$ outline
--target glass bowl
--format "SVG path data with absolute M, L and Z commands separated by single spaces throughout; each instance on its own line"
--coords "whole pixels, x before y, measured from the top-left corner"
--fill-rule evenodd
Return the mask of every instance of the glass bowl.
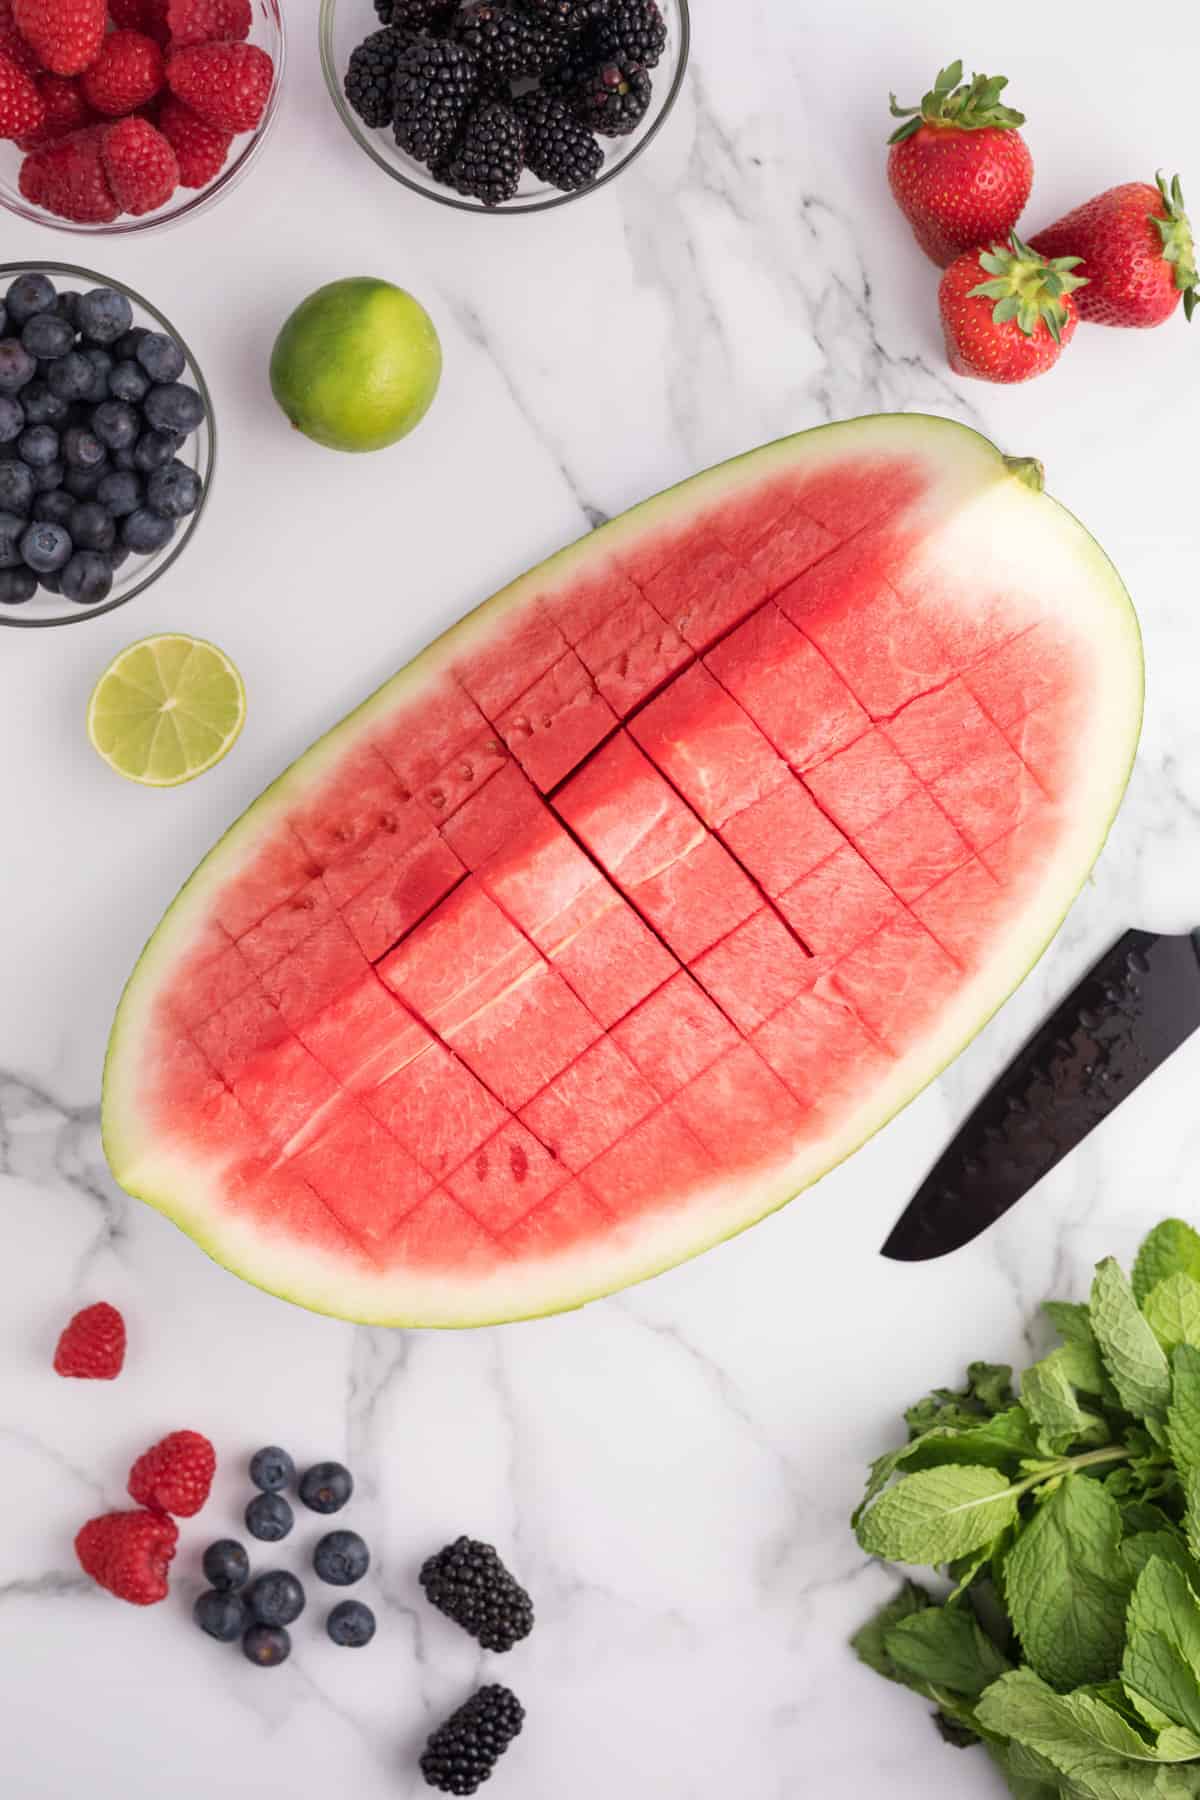
M 319 27 L 321 61 L 328 91 L 345 126 L 360 148 L 393 180 L 441 205 L 477 214 L 507 214 L 537 212 L 564 205 L 598 191 L 629 167 L 654 139 L 671 112 L 684 80 L 690 49 L 689 0 L 658 0 L 668 31 L 668 40 L 660 62 L 652 72 L 653 96 L 649 110 L 637 129 L 623 138 L 601 138 L 606 160 L 597 178 L 589 186 L 567 193 L 539 181 L 526 169 L 517 197 L 494 208 L 436 182 L 427 168 L 399 148 L 389 130 L 371 130 L 356 115 L 344 96 L 343 79 L 353 48 L 380 25 L 370 0 L 322 0 Z
M 196 191 L 180 187 L 169 202 L 155 211 L 138 217 L 122 216 L 110 223 L 75 223 L 58 217 L 31 203 L 20 193 L 18 182 L 23 154 L 13 142 L 0 142 L 0 205 L 18 217 L 63 232 L 94 236 L 133 234 L 158 229 L 187 220 L 210 208 L 245 176 L 263 146 L 276 117 L 285 64 L 285 33 L 280 0 L 252 0 L 252 25 L 248 41 L 270 53 L 275 65 L 274 83 L 264 112 L 255 131 L 236 136 L 227 164 L 206 188 Z
M 54 263 L 20 262 L 0 265 L 0 298 L 15 278 L 24 273 L 43 273 L 58 287 L 109 287 L 125 295 L 133 307 L 134 325 L 164 331 L 175 339 L 187 359 L 182 380 L 194 386 L 205 401 L 206 415 L 199 428 L 181 446 L 177 456 L 197 473 L 202 483 L 201 501 L 195 512 L 182 521 L 175 537 L 150 556 L 132 555 L 115 575 L 113 587 L 107 599 L 94 605 L 78 604 L 39 588 L 31 600 L 17 606 L 0 606 L 0 627 L 35 628 L 72 624 L 101 616 L 138 597 L 171 568 L 191 541 L 210 496 L 216 457 L 216 432 L 211 394 L 189 345 L 168 318 L 149 302 L 120 281 L 81 267 Z

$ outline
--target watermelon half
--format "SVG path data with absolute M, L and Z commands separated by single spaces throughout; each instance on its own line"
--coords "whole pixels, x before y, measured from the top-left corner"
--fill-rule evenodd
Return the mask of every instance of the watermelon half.
M 271 785 L 194 872 L 151 939 L 126 988 L 112 1033 L 104 1081 L 104 1144 L 118 1182 L 170 1216 L 217 1260 L 276 1294 L 351 1319 L 413 1325 L 466 1325 L 568 1308 L 674 1265 L 764 1217 L 856 1149 L 955 1056 L 1022 978 L 1053 935 L 1101 848 L 1127 782 L 1141 722 L 1142 665 L 1136 617 L 1116 571 L 1076 520 L 1042 493 L 1038 465 L 1008 460 L 976 433 L 937 417 L 877 416 L 812 430 L 714 469 L 636 508 L 520 579 L 436 641 Z

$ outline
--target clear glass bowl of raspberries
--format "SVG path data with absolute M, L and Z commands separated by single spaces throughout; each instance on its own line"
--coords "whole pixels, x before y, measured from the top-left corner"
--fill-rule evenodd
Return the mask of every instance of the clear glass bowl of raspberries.
M 36 628 L 82 622 L 133 601 L 169 570 L 189 546 L 211 492 L 217 437 L 211 395 L 194 355 L 174 325 L 149 301 L 110 277 L 71 264 L 0 264 L 0 627 Z
M 284 68 L 285 42 L 281 0 L 0 0 L 0 57 L 6 79 L 0 85 L 0 204 L 22 218 L 68 232 L 99 234 L 142 232 L 185 220 L 211 206 L 246 174 L 273 125 Z
M 320 47 L 325 80 L 338 113 L 360 148 L 393 180 L 437 203 L 475 213 L 527 213 L 563 205 L 610 183 L 648 147 L 669 116 L 683 84 L 690 48 L 689 0 L 321 0 Z

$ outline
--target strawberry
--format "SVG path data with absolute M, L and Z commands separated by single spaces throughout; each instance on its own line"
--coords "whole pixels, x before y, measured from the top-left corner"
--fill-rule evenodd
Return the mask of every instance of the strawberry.
M 122 1372 L 126 1348 L 126 1331 L 122 1314 L 108 1303 L 100 1302 L 78 1311 L 63 1330 L 58 1340 L 53 1363 L 55 1371 L 61 1376 L 88 1379 L 112 1380 Z
M 105 33 L 107 18 L 105 0 L 13 0 L 13 17 L 17 30 L 38 56 L 45 70 L 67 77 L 80 73 L 91 64 L 99 53 Z
M 27 199 L 55 215 L 77 223 L 111 223 L 120 213 L 101 164 L 99 134 L 96 128 L 88 128 L 35 149 L 26 156 L 19 175 L 19 191 Z
M 116 29 L 136 30 L 152 38 L 161 48 L 165 48 L 171 39 L 167 19 L 168 0 L 109 0 L 108 7 L 110 20 Z
M 167 81 L 174 95 L 212 126 L 235 133 L 254 129 L 266 108 L 274 77 L 274 64 L 269 54 L 257 46 L 241 43 L 202 44 L 175 51 L 167 62 Z
M 1080 317 L 1087 322 L 1126 328 L 1150 328 L 1161 324 L 1175 312 L 1181 299 L 1189 323 L 1200 301 L 1200 281 L 1193 238 L 1178 175 L 1169 184 L 1160 172 L 1156 186 L 1134 182 L 1115 187 L 1085 203 L 1031 239 L 1031 245 L 1048 258 L 1074 254 L 1082 259 L 1089 285 L 1078 302 Z
M 24 72 L 5 55 L 0 54 L 0 138 L 21 139 L 41 129 L 45 122 L 45 105 L 32 78 Z
M 1018 129 L 1025 117 L 999 101 L 1008 79 L 975 75 L 969 84 L 961 84 L 962 66 L 958 60 L 940 73 L 918 108 L 901 108 L 891 95 L 891 114 L 906 121 L 889 138 L 888 178 L 894 196 L 927 256 L 944 268 L 966 249 L 1008 238 L 1018 222 L 1032 188 L 1034 162 Z
M 249 37 L 252 21 L 250 0 L 168 0 L 168 24 L 173 43 L 180 48 L 211 41 L 240 41 Z
M 950 367 L 960 375 L 1006 384 L 1027 380 L 1052 368 L 1074 333 L 1079 318 L 1073 294 L 1086 280 L 1072 272 L 1079 259 L 1071 256 L 1049 261 L 1037 255 L 1013 233 L 1007 247 L 997 244 L 989 250 L 972 250 L 954 261 L 940 280 L 939 302 Z M 980 280 L 981 271 L 992 279 Z
M 207 186 L 224 165 L 232 142 L 232 135 L 206 123 L 172 95 L 168 95 L 160 109 L 158 123 L 159 129 L 175 151 L 178 164 L 180 186 L 197 189 Z
M 145 105 L 159 92 L 164 80 L 163 53 L 151 37 L 133 30 L 117 30 L 107 36 L 97 59 L 82 75 L 82 88 L 89 105 L 98 113 L 111 117 L 126 115 Z
M 127 1511 L 107 1514 L 88 1521 L 74 1538 L 77 1557 L 85 1573 L 119 1598 L 136 1605 L 149 1605 L 163 1600 L 168 1592 L 167 1569 L 175 1553 L 179 1530 L 172 1520 L 150 1511 Z
M 171 1433 L 140 1456 L 131 1469 L 127 1486 L 131 1497 L 140 1505 L 184 1517 L 196 1515 L 207 1500 L 216 1466 L 215 1452 L 209 1440 L 199 1433 L 185 1430 Z
M 44 121 L 38 129 L 19 140 L 21 148 L 27 150 L 52 141 L 76 131 L 93 121 L 94 116 L 85 99 L 78 79 L 42 74 L 34 81 L 44 107 Z

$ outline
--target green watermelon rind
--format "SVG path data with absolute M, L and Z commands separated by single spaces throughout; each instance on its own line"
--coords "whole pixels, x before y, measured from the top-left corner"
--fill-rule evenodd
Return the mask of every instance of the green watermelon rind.
M 1047 495 L 1032 490 L 989 440 L 966 426 L 932 415 L 868 415 L 782 439 L 670 488 L 549 558 L 454 624 L 292 763 L 231 826 L 184 884 L 143 951 L 121 996 L 104 1063 L 102 1141 L 113 1174 L 126 1191 L 168 1216 L 217 1262 L 265 1291 L 333 1316 L 392 1326 L 465 1327 L 543 1317 L 570 1310 L 664 1271 L 736 1236 L 778 1210 L 847 1159 L 956 1059 L 1033 968 L 1053 939 L 1102 849 L 1124 794 L 1140 734 L 1144 689 L 1140 631 L 1130 597 L 1106 554 L 1073 515 Z M 206 918 L 206 902 L 236 869 L 238 856 L 258 848 L 263 830 L 397 704 L 419 701 L 422 687 L 443 676 L 452 657 L 502 630 L 512 613 L 549 586 L 601 559 L 624 539 L 703 510 L 705 503 L 754 484 L 803 457 L 829 451 L 829 462 L 919 448 L 924 436 L 931 457 L 943 454 L 950 497 L 961 490 L 961 518 L 982 498 L 1053 526 L 1045 547 L 1070 548 L 1071 559 L 1087 571 L 1089 604 L 1103 597 L 1094 628 L 1105 622 L 1111 634 L 1115 719 L 1098 736 L 1096 765 L 1105 777 L 1076 861 L 1048 890 L 1035 929 L 1009 959 L 1013 973 L 994 983 L 983 1005 L 946 1031 L 943 1049 L 915 1049 L 823 1145 L 819 1162 L 801 1174 L 797 1157 L 776 1177 L 762 1179 L 748 1207 L 744 1179 L 717 1184 L 711 1193 L 724 1204 L 737 1195 L 740 1215 L 716 1222 L 710 1236 L 681 1231 L 675 1244 L 641 1220 L 582 1254 L 600 1263 L 594 1276 L 560 1267 L 562 1258 L 516 1264 L 507 1298 L 473 1279 L 421 1278 L 421 1300 L 397 1306 L 382 1296 L 382 1277 L 362 1280 L 334 1259 L 283 1243 L 219 1210 L 219 1164 L 182 1169 L 177 1148 L 158 1158 L 137 1115 L 137 1070 L 141 1020 L 189 942 L 189 928 Z M 519 1295 L 519 1274 L 532 1268 L 552 1272 L 535 1298 Z M 954 1019 L 980 983 L 966 984 L 949 1012 Z M 676 1217 L 695 1221 L 703 1197 Z

